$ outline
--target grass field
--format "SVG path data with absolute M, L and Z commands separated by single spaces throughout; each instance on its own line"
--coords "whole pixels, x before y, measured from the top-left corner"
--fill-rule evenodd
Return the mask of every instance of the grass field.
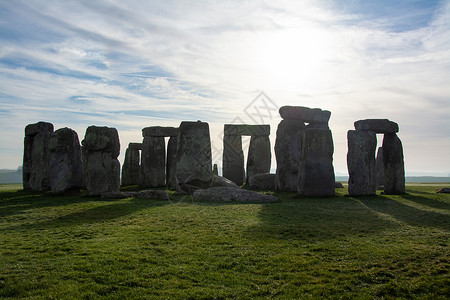
M 345 197 L 346 190 L 341 188 L 335 198 L 296 198 L 296 194 L 284 193 L 275 194 L 282 201 L 270 204 L 230 204 L 194 203 L 191 197 L 175 197 L 171 202 L 140 199 L 104 200 L 79 196 L 58 196 L 20 191 L 20 186 L 0 186 L 0 298 L 14 297 L 39 299 L 74 298 L 184 298 L 306 298 L 448 298 L 450 294 L 449 264 L 450 210 L 450 195 L 433 193 L 437 186 L 427 185 L 408 185 L 406 196 Z

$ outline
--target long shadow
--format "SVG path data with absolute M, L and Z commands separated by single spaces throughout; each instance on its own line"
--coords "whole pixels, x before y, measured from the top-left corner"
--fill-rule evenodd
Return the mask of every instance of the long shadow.
M 383 218 L 362 202 L 374 202 L 379 201 L 379 196 L 366 197 L 360 198 L 343 197 L 323 198 L 307 198 L 293 199 L 294 195 L 283 194 L 283 202 L 264 205 L 259 214 L 261 222 L 257 225 L 247 228 L 246 234 L 253 239 L 268 238 L 291 240 L 319 241 L 350 236 L 365 236 L 377 234 L 390 228 L 394 228 L 400 226 L 396 222 Z
M 402 198 L 422 205 L 430 207 L 439 209 L 450 210 L 450 203 L 442 201 L 428 197 L 425 197 L 408 194 L 403 194 L 405 195 L 401 195 Z M 415 190 L 414 193 L 418 193 Z M 427 193 L 422 193 L 425 194 Z

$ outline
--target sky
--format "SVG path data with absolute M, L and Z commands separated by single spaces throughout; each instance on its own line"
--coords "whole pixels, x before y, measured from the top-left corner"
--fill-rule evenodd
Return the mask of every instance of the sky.
M 213 163 L 222 164 L 223 124 L 270 124 L 272 147 L 275 142 L 277 124 L 281 121 L 277 108 L 286 105 L 303 106 L 331 111 L 330 127 L 334 142 L 334 167 L 337 175 L 346 174 L 347 132 L 357 120 L 372 118 L 387 118 L 399 124 L 399 136 L 403 144 L 406 173 L 412 175 L 450 176 L 450 1 L 426 0 L 371 1 L 357 0 L 247 1 L 89 0 L 85 1 L 33 0 L 0 0 L 0 168 L 14 169 L 22 164 L 24 129 L 27 124 L 43 121 L 54 123 L 55 129 L 67 127 L 76 130 L 81 141 L 88 125 L 108 126 L 118 128 L 121 145 L 119 160 L 123 160 L 128 143 L 142 141 L 142 128 L 150 126 L 178 126 L 181 121 L 204 121 L 210 124 Z M 243 138 L 244 148 L 248 148 L 249 138 Z M 272 168 L 276 168 L 276 159 L 272 153 Z M 382 138 L 380 134 L 377 141 L 381 146 Z

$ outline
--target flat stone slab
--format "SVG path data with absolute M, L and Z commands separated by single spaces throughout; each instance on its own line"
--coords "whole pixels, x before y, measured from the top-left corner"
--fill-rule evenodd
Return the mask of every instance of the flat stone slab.
M 255 203 L 269 203 L 278 201 L 276 197 L 252 191 L 241 189 L 232 188 L 224 187 L 212 187 L 212 188 L 196 190 L 193 194 L 193 199 L 196 201 L 223 202 Z
M 399 130 L 398 124 L 394 122 L 387 119 L 365 119 L 363 120 L 355 121 L 354 126 L 356 130 L 369 131 L 373 131 L 376 133 L 397 133 Z
M 249 136 L 269 136 L 270 134 L 270 125 L 257 125 L 235 124 L 225 124 L 224 127 L 224 135 L 233 135 L 242 136 L 240 135 Z
M 219 176 L 217 175 L 213 175 L 212 183 L 212 187 L 227 187 L 236 188 L 240 188 L 237 184 L 230 180 L 224 177 Z
M 178 134 L 178 128 L 174 127 L 150 126 L 152 127 L 147 127 L 142 129 L 143 137 L 149 136 L 156 137 L 166 137 L 177 136 Z
M 53 124 L 47 122 L 43 122 L 41 121 L 36 123 L 27 125 L 25 128 L 25 136 L 32 136 L 37 134 L 41 132 L 47 132 L 52 133 L 54 130 L 54 128 Z
M 450 193 L 450 188 L 441 188 L 437 190 L 436 193 Z
M 284 119 L 289 120 L 300 120 L 307 123 L 328 123 L 331 115 L 331 111 L 324 110 L 317 108 L 311 108 L 299 106 L 284 106 L 279 109 L 280 116 Z
M 170 197 L 167 191 L 163 190 L 141 190 L 143 191 L 133 192 L 110 192 L 102 193 L 101 196 L 102 199 L 114 199 L 135 198 L 147 199 L 166 200 L 170 200 Z
M 251 189 L 260 190 L 275 190 L 275 182 L 276 174 L 266 173 L 262 173 L 264 174 L 257 174 L 249 178 L 249 185 Z
M 144 144 L 140 143 L 136 143 L 130 142 L 128 146 L 129 150 L 130 149 L 142 150 L 142 145 Z

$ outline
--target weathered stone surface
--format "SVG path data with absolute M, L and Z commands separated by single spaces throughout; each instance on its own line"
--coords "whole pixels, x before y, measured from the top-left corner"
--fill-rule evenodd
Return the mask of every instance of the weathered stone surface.
M 225 124 L 224 127 L 224 135 L 253 136 L 269 136 L 270 134 L 270 125 L 257 125 L 237 124 Z
M 278 124 L 275 146 L 275 153 L 277 164 L 275 184 L 276 189 L 282 191 L 297 191 L 298 175 L 298 170 L 300 159 L 302 144 L 302 131 L 305 130 L 305 126 L 303 122 L 296 120 L 283 120 Z
M 129 143 L 128 148 L 131 149 L 142 150 L 142 143 L 131 143 L 133 142 Z
M 377 151 L 376 160 L 376 184 L 377 188 L 380 187 L 384 186 L 385 178 L 385 173 L 383 159 L 383 148 L 381 147 L 379 147 Z
M 213 175 L 213 177 L 211 187 L 225 187 L 240 188 L 239 186 L 232 181 L 224 177 Z
M 275 190 L 275 182 L 276 174 L 264 173 L 266 174 L 257 174 L 251 177 L 249 181 L 249 186 L 251 189 L 260 190 Z
M 299 120 L 308 123 L 328 123 L 332 112 L 316 108 L 311 109 L 307 107 L 297 106 L 284 106 L 279 109 L 280 116 L 286 120 Z
M 165 142 L 164 137 L 145 136 L 143 140 L 141 163 L 141 186 L 146 187 L 160 187 L 165 185 L 166 174 L 165 171 Z
M 48 141 L 53 130 L 53 126 L 51 123 L 41 122 L 27 125 L 25 129 L 24 147 L 22 176 L 23 178 L 23 186 L 24 190 L 45 191 L 50 190 L 50 153 L 48 149 Z
M 69 128 L 61 128 L 52 133 L 49 138 L 48 146 L 50 153 L 50 181 L 51 191 L 54 193 L 61 193 L 73 190 L 80 190 L 83 186 L 83 178 L 81 154 L 81 148 L 77 133 L 73 130 Z
M 164 200 L 170 200 L 170 197 L 167 191 L 161 190 L 142 190 L 144 191 L 134 192 L 106 192 L 101 194 L 101 198 L 104 199 L 114 199 L 135 198 L 147 199 Z
M 405 193 L 405 178 L 403 150 L 401 141 L 395 133 L 386 133 L 384 135 L 382 147 L 383 147 L 383 160 L 385 171 L 385 181 L 384 190 L 385 194 L 401 194 Z
M 87 128 L 84 139 L 82 143 L 83 148 L 91 152 L 94 151 L 99 151 L 111 153 L 111 158 L 117 158 L 120 152 L 120 147 L 119 136 L 116 128 L 91 126 Z
M 187 184 L 202 187 L 206 187 L 210 186 L 212 178 L 212 164 L 211 145 L 209 127 L 208 123 L 204 122 L 190 122 L 184 121 L 180 123 L 178 139 L 178 146 L 176 168 L 176 176 L 177 182 L 181 187 Z
M 173 136 L 175 137 L 170 137 L 167 146 L 167 151 L 166 172 L 166 184 L 169 188 L 173 188 L 175 189 L 177 185 L 176 180 L 176 171 L 177 149 L 178 141 L 177 143 L 178 136 Z
M 268 203 L 278 201 L 276 197 L 252 191 L 242 189 L 238 188 L 218 187 L 212 187 L 212 188 L 196 190 L 193 194 L 194 201 L 228 202 L 240 202 L 263 203 Z
M 363 120 L 355 121 L 354 126 L 356 130 L 366 130 L 373 131 L 376 133 L 395 133 L 399 131 L 399 129 L 398 124 L 387 119 L 367 119 Z
M 125 154 L 124 162 L 122 168 L 122 185 L 139 185 L 141 182 L 140 158 L 140 153 L 138 149 L 128 147 Z
M 147 127 L 142 129 L 143 135 L 143 137 L 176 137 L 178 134 L 178 128 L 174 127 L 150 126 L 152 127 Z
M 223 177 L 224 177 L 234 182 L 239 186 L 243 184 L 245 176 L 244 161 L 244 156 L 242 148 L 242 139 L 240 135 L 225 135 L 223 141 Z
M 368 195 L 376 195 L 376 179 L 375 156 L 375 151 L 377 144 L 376 134 L 372 131 L 365 131 L 349 130 L 347 136 L 348 144 L 347 163 L 349 175 L 348 186 L 348 191 L 351 196 Z
M 218 176 L 218 168 L 217 164 L 214 164 L 213 167 L 213 175 Z
M 39 133 L 44 132 L 52 133 L 54 131 L 54 127 L 53 124 L 47 122 L 43 122 L 42 121 L 32 124 L 28 124 L 25 128 L 25 136 L 33 136 Z
M 84 141 L 82 141 L 82 155 L 84 182 L 88 196 L 98 196 L 106 192 L 117 192 L 120 188 L 120 164 L 117 158 L 120 151 L 120 145 L 118 133 L 115 128 L 91 126 L 86 129 Z
M 334 186 L 335 184 L 335 178 L 333 164 L 333 153 L 334 151 L 332 135 L 331 131 L 327 129 L 307 129 L 302 132 L 302 148 L 299 166 L 298 179 L 298 193 L 302 196 L 308 196 L 319 197 L 334 196 L 335 192 Z
M 450 193 L 450 188 L 441 188 L 437 190 L 436 193 Z
M 248 182 L 250 178 L 257 174 L 269 173 L 271 164 L 271 152 L 270 141 L 268 136 L 252 136 L 250 140 L 249 150 L 248 154 L 247 163 L 247 175 L 246 182 Z

